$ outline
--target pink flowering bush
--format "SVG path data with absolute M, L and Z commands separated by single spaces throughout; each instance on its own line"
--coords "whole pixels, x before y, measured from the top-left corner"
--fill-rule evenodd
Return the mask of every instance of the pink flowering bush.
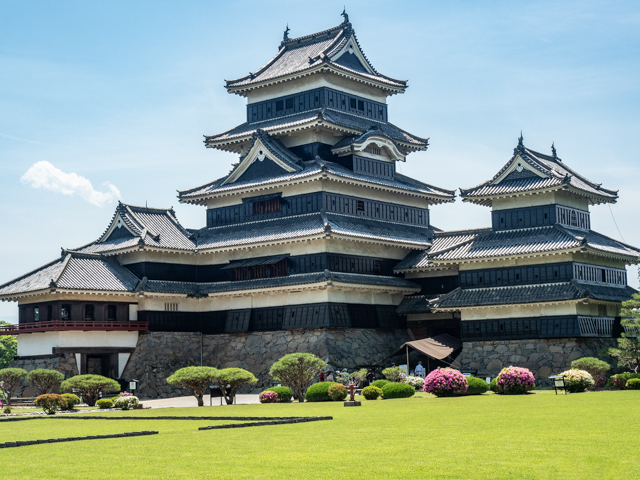
M 278 395 L 276 392 L 272 391 L 264 391 L 259 394 L 259 399 L 260 403 L 274 403 L 278 402 Z
M 424 391 L 435 395 L 439 397 L 448 397 L 460 395 L 464 395 L 468 388 L 468 384 L 467 380 L 463 374 L 456 369 L 448 368 L 439 368 L 431 372 L 426 378 L 423 387 Z
M 535 378 L 531 371 L 526 368 L 510 366 L 509 367 L 502 369 L 497 378 L 496 381 L 499 393 L 510 394 L 524 394 L 534 389 L 535 387 Z

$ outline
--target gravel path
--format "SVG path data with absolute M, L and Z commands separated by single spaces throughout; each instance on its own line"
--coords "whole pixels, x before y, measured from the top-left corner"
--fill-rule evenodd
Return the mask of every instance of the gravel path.
M 164 399 L 148 400 L 141 400 L 145 407 L 158 408 L 197 407 L 197 401 L 195 397 L 191 396 Z M 235 403 L 244 405 L 249 404 L 259 404 L 259 396 L 256 394 L 240 394 L 236 396 Z M 221 398 L 214 398 L 212 400 L 212 406 L 220 406 Z M 204 395 L 204 406 L 210 406 L 210 400 L 209 395 Z M 221 404 L 225 404 L 224 399 Z

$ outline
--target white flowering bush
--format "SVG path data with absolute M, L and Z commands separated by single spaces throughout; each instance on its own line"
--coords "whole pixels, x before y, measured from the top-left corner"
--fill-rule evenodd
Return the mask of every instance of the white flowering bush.
M 129 395 L 125 396 L 122 396 L 115 399 L 113 403 L 114 408 L 119 408 L 123 410 L 129 410 L 133 406 L 139 405 L 139 400 L 136 396 Z
M 593 387 L 595 383 L 591 374 L 584 370 L 572 369 L 561 373 L 564 379 L 566 390 L 571 393 L 575 393 L 584 392 L 588 388 Z
M 423 386 L 425 380 L 421 377 L 413 376 L 406 376 L 403 381 L 405 383 L 415 388 L 419 388 Z

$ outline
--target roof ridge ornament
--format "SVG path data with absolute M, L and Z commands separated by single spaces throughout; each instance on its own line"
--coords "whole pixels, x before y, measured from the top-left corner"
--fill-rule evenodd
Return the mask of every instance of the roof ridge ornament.
M 346 12 L 346 6 L 343 6 L 343 11 L 340 15 L 344 17 L 343 25 L 344 24 L 350 24 L 348 15 Z
M 516 148 L 514 148 L 514 155 L 519 154 L 524 154 L 525 152 L 525 148 L 523 142 L 523 136 L 522 131 L 521 131 Z
M 560 162 L 561 160 L 558 158 L 557 153 L 555 146 L 555 142 L 552 142 L 551 150 L 553 159 L 556 161 Z
M 286 29 L 284 31 L 283 38 L 283 42 L 285 42 L 289 40 L 289 36 L 288 35 L 290 31 L 290 27 L 289 29 L 288 24 L 287 22 Z

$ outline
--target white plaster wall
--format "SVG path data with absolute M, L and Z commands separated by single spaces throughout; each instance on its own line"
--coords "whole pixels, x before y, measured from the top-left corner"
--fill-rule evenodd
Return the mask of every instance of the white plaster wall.
M 375 101 L 382 103 L 386 103 L 386 93 L 377 88 L 368 86 L 333 74 L 315 74 L 308 77 L 300 78 L 295 80 L 260 88 L 247 93 L 247 103 L 250 104 L 259 102 L 286 95 L 302 92 L 321 87 L 328 87 Z
M 138 332 L 127 332 L 117 331 L 113 332 L 99 331 L 92 331 L 88 332 L 78 331 L 65 331 L 61 332 L 43 332 L 24 334 L 18 335 L 18 356 L 47 355 L 52 354 L 52 348 L 57 347 L 131 347 L 135 348 L 137 344 Z
M 461 317 L 462 321 L 469 320 L 503 319 L 512 318 L 547 316 L 574 315 L 578 314 L 576 303 L 567 303 L 558 304 L 540 304 L 523 306 L 519 305 L 505 307 L 485 308 L 465 308 L 461 309 Z
M 552 204 L 557 204 L 588 211 L 589 203 L 587 199 L 566 191 L 556 191 L 537 194 L 495 199 L 493 202 L 493 210 L 499 210 L 537 206 Z

